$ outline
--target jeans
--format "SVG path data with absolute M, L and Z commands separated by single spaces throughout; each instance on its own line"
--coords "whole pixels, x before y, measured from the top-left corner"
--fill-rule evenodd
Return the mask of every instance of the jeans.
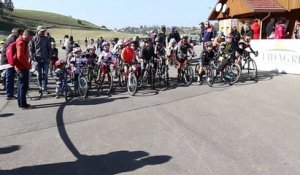
M 15 71 L 14 67 L 6 69 L 6 92 L 7 97 L 13 97 L 14 95 L 14 81 L 16 72 Z
M 18 101 L 18 105 L 20 108 L 24 108 L 28 107 L 27 100 L 26 101 L 26 96 L 29 86 L 29 70 L 23 70 L 17 73 L 18 79 L 18 86 L 17 93 Z
M 48 79 L 48 75 L 49 63 L 48 61 L 38 61 L 38 75 L 39 85 L 40 89 L 45 90 L 47 90 Z

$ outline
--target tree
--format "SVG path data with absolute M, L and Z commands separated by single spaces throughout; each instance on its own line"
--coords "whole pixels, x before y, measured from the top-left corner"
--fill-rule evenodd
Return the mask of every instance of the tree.
M 3 17 L 3 14 L 5 6 L 4 5 L 2 1 L 0 0 L 0 16 Z
M 8 12 L 11 13 L 12 13 L 14 9 L 14 5 L 12 1 L 13 0 L 4 0 L 4 5 L 6 10 L 7 9 Z

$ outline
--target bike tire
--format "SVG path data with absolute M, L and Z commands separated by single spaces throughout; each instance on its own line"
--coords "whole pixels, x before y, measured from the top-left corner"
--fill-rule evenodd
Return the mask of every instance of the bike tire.
M 130 94 L 130 95 L 134 96 L 137 92 L 138 88 L 138 84 L 137 79 L 134 73 L 132 72 L 130 72 L 128 76 L 127 89 Z
M 64 90 L 64 94 L 65 100 L 66 102 L 70 101 L 70 98 L 71 100 L 74 96 L 74 95 L 73 91 L 69 85 L 66 85 L 65 89 Z
M 248 75 L 251 80 L 256 81 L 257 81 L 258 73 L 257 66 L 256 62 L 252 59 L 251 58 L 248 62 L 248 70 L 247 68 L 248 72 Z
M 100 85 L 101 89 L 101 93 L 105 95 L 109 95 L 112 89 L 113 85 L 113 78 L 111 72 L 107 72 L 109 73 L 105 73 L 103 77 L 101 77 L 101 81 Z
M 215 74 L 213 69 L 210 67 L 208 67 L 206 71 L 206 81 L 208 86 L 211 87 L 212 87 L 214 83 L 215 75 L 213 74 Z
M 169 77 L 168 66 L 166 65 L 165 64 L 162 68 L 162 72 L 161 74 L 162 76 L 160 81 L 163 83 L 161 83 L 163 90 L 167 90 L 169 87 Z
M 229 80 L 229 84 L 232 85 L 238 82 L 241 76 L 241 72 L 242 72 L 241 68 L 239 64 L 233 63 L 235 64 L 233 64 L 230 66 L 229 67 L 228 73 L 232 75 L 229 76 L 231 76 Z
M 80 77 L 78 78 L 79 86 L 79 90 L 78 88 L 79 95 L 83 98 L 87 98 L 89 92 L 88 83 L 87 79 L 84 77 Z
M 193 70 L 191 66 L 188 66 L 185 70 L 184 76 L 184 80 L 185 82 L 188 86 L 192 84 L 194 78 L 193 74 Z

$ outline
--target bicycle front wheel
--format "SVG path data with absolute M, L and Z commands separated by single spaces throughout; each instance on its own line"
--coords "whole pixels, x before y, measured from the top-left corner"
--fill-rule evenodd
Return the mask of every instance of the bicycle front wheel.
M 79 93 L 82 98 L 87 98 L 89 90 L 88 86 L 88 82 L 86 78 L 84 77 L 80 77 L 78 78 L 79 88 Z
M 248 62 L 248 75 L 251 80 L 257 81 L 257 76 L 258 72 L 256 62 L 252 59 L 251 58 Z
M 136 94 L 138 87 L 137 79 L 134 73 L 132 72 L 130 72 L 128 77 L 127 88 L 129 93 L 133 96 Z
M 105 73 L 101 79 L 102 79 L 100 85 L 102 94 L 109 95 L 112 89 L 113 85 L 113 78 L 111 72 L 107 72 L 109 73 Z
M 209 87 L 212 87 L 214 83 L 215 75 L 214 70 L 210 67 L 208 67 L 206 71 L 206 81 Z
M 73 91 L 69 85 L 66 85 L 65 89 L 64 87 L 64 92 L 65 100 L 66 102 L 70 100 L 70 99 L 74 97 L 74 95 Z
M 194 77 L 193 74 L 193 70 L 191 66 L 188 66 L 185 70 L 184 76 L 184 80 L 187 85 L 191 85 L 193 81 Z

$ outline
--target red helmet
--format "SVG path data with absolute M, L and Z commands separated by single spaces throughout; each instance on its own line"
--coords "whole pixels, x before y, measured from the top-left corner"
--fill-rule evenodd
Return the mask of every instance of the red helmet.
M 60 67 L 62 64 L 63 63 L 59 60 L 58 59 L 55 63 L 56 68 L 57 67 Z

